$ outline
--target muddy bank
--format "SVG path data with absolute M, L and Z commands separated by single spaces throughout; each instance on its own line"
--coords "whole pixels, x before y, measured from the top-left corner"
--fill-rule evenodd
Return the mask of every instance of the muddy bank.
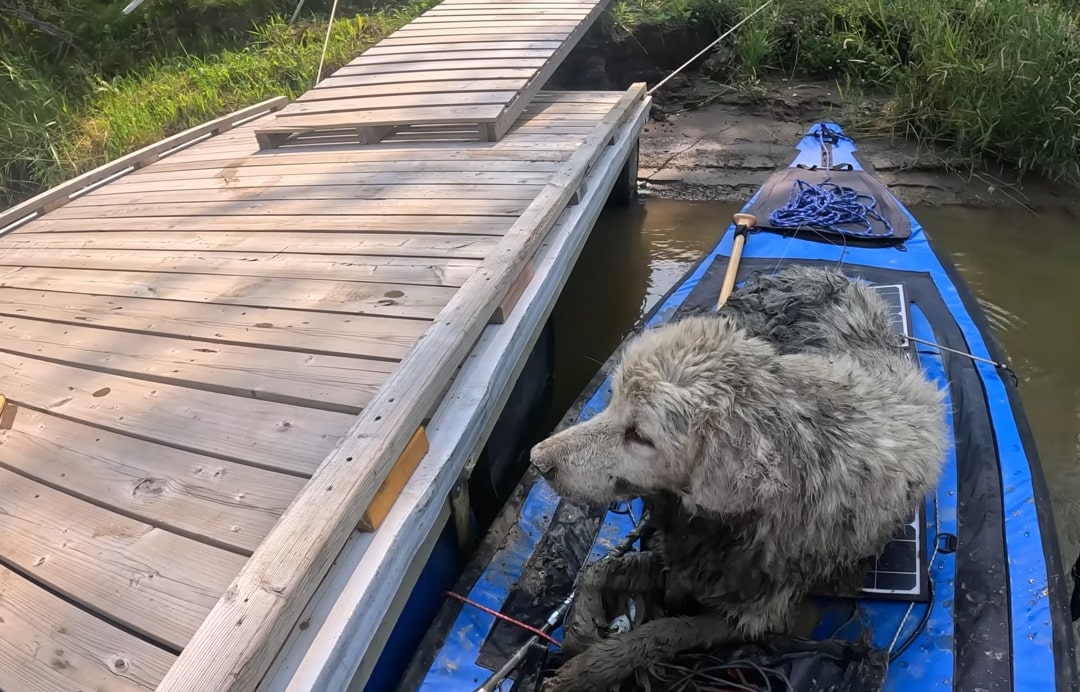
M 815 120 L 830 119 L 848 127 L 855 109 L 868 113 L 876 104 L 844 102 L 831 83 L 777 78 L 757 85 L 751 94 L 703 74 L 711 67 L 708 53 L 655 93 L 652 114 L 641 141 L 639 180 L 647 194 L 668 199 L 744 201 L 775 169 L 788 166 L 798 140 Z M 905 204 L 1027 207 L 1031 209 L 1063 208 L 1080 213 L 1080 195 L 1077 190 L 1027 177 L 1021 182 L 1014 171 L 988 167 L 973 171 L 936 148 L 901 138 L 855 134 L 860 157 Z M 549 88 L 580 89 L 624 89 L 634 82 L 657 83 L 716 38 L 715 33 L 692 27 L 673 29 L 641 28 L 633 37 L 614 40 L 597 28 L 575 49 L 549 83 Z
M 776 169 L 789 165 L 794 145 L 813 121 L 827 118 L 844 124 L 851 105 L 843 102 L 829 84 L 776 82 L 764 86 L 762 94 L 751 97 L 698 77 L 682 88 L 689 96 L 681 105 L 662 105 L 646 129 L 641 144 L 639 178 L 649 192 L 665 198 L 744 200 Z M 997 206 L 1064 207 L 1080 210 L 1075 191 L 1028 179 L 1021 186 L 1012 172 L 999 170 L 970 171 L 967 166 L 954 168 L 946 155 L 919 143 L 896 138 L 857 136 L 858 155 L 905 204 Z

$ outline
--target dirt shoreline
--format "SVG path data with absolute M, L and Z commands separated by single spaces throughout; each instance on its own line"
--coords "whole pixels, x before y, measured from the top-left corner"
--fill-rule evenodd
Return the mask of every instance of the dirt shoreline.
M 828 83 L 778 81 L 765 85 L 760 96 L 752 97 L 690 75 L 658 92 L 650 120 L 641 138 L 638 181 L 649 195 L 671 199 L 745 201 L 775 169 L 788 166 L 796 143 L 812 122 L 821 119 L 842 119 L 847 106 Z M 906 205 L 1024 206 L 1031 209 L 1064 208 L 1080 213 L 1080 197 L 1075 190 L 1029 179 L 1018 185 L 1015 174 L 1007 171 L 968 171 L 967 167 L 951 170 L 946 159 L 939 153 L 902 139 L 858 136 L 859 155 Z

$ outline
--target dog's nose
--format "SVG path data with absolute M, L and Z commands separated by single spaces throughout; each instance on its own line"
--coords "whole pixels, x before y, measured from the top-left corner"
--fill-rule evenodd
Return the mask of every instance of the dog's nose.
M 552 469 L 555 463 L 550 455 L 545 455 L 539 445 L 533 447 L 530 453 L 530 462 L 539 470 L 541 474 L 548 474 Z

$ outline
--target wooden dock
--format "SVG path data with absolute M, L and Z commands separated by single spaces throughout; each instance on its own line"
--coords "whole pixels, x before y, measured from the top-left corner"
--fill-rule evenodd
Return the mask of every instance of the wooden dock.
M 288 105 L 276 98 L 159 142 L 0 213 L 0 505 L 0 691 L 252 690 L 283 655 L 313 656 L 296 641 L 300 616 L 339 596 L 324 579 L 333 560 L 358 546 L 357 535 L 399 539 L 408 530 L 406 483 L 420 483 L 433 512 L 441 511 L 449 485 L 501 404 L 475 400 L 467 430 L 444 425 L 447 391 L 510 386 L 531 342 L 524 335 L 550 308 L 588 230 L 649 109 L 641 84 L 625 92 L 542 92 L 543 82 L 601 9 L 602 1 L 448 0 Z M 451 95 L 489 94 L 492 79 L 503 80 L 494 120 L 463 116 Z M 374 553 L 354 555 L 372 570 L 412 560 L 426 534 L 371 563 Z M 494 339 L 511 346 L 486 352 L 491 371 L 479 370 L 466 358 Z M 314 124 L 296 109 L 306 103 L 336 104 Z M 520 48 L 515 36 L 556 36 L 542 48 Z M 452 48 L 497 40 L 507 42 L 505 49 Z M 304 127 L 280 135 L 282 119 Z M 418 110 L 451 114 L 423 120 Z
M 462 128 L 489 142 L 501 139 L 601 12 L 606 0 L 559 0 L 553 3 L 530 0 L 446 0 L 364 53 L 255 130 L 263 146 L 270 149 L 294 138 L 320 131 L 348 131 L 364 143 L 375 143 L 395 133 L 426 134 L 433 128 Z

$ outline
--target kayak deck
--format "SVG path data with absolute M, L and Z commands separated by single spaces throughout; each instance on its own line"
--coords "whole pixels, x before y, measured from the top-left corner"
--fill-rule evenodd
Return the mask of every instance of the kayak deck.
M 1077 679 L 1073 639 L 1048 496 L 1015 388 L 977 304 L 946 259 L 938 258 L 919 222 L 890 195 L 887 206 L 903 211 L 902 236 L 875 243 L 812 233 L 807 237 L 762 232 L 749 234 L 736 281 L 744 281 L 754 272 L 770 273 L 792 264 L 840 267 L 848 276 L 869 281 L 896 308 L 895 323 L 928 377 L 947 391 L 947 423 L 953 435 L 939 482 L 905 536 L 899 536 L 882 555 L 861 593 L 810 597 L 803 609 L 800 634 L 815 640 L 865 641 L 890 657 L 885 690 L 1017 689 L 1030 690 L 1072 689 Z M 639 500 L 601 512 L 563 500 L 537 474 L 529 472 L 455 588 L 475 604 L 538 627 L 570 592 L 583 565 L 611 552 L 643 513 Z M 530 633 L 475 606 L 452 601 L 443 608 L 399 689 L 473 690 L 527 641 Z M 730 226 L 715 248 L 642 320 L 644 329 L 662 324 L 678 314 L 714 307 L 735 231 Z M 609 393 L 606 376 L 616 361 L 617 352 L 586 389 L 563 423 L 587 419 L 605 407 Z M 513 690 L 534 690 L 542 670 L 555 665 L 554 649 L 534 647 L 514 676 Z M 841 134 L 830 146 L 832 159 L 862 173 L 852 142 Z M 821 143 L 812 127 L 791 167 L 814 166 Z M 760 199 L 757 195 L 744 209 L 753 209 Z

